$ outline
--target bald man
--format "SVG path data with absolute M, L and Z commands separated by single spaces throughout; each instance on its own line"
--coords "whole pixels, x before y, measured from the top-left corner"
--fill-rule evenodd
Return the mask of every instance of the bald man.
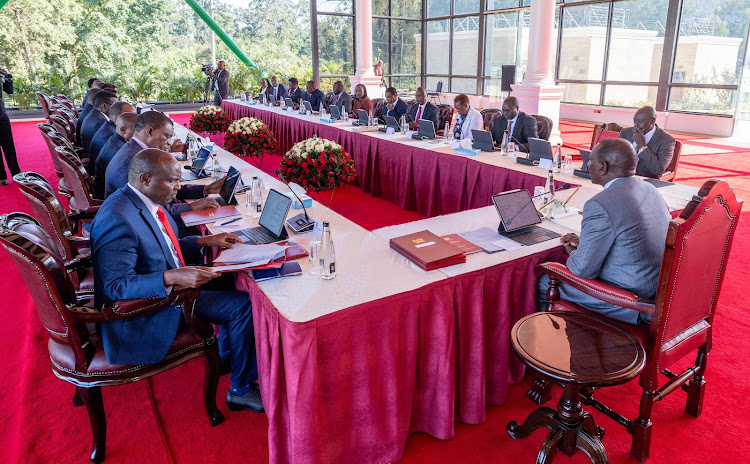
M 529 138 L 538 138 L 538 131 L 537 122 L 535 118 L 519 110 L 519 102 L 516 97 L 510 96 L 503 101 L 501 112 L 502 116 L 495 119 L 491 131 L 496 145 L 501 146 L 504 132 L 510 134 L 508 141 L 517 145 L 519 151 L 529 153 Z
M 103 147 L 109 139 L 116 131 L 116 122 L 120 115 L 125 112 L 136 112 L 135 108 L 127 102 L 118 101 L 111 105 L 107 113 L 107 119 L 105 123 L 101 125 L 91 140 L 89 147 L 89 166 L 95 166 L 96 160 Z
M 135 131 L 135 122 L 138 116 L 135 112 L 123 112 L 117 119 L 115 133 L 109 138 L 100 151 L 95 161 L 95 198 L 104 199 L 106 186 L 105 175 L 107 167 L 114 156 L 132 137 Z
M 157 149 L 150 148 L 141 151 L 131 160 L 127 184 L 111 195 L 102 205 L 92 224 L 91 237 L 95 284 L 95 303 L 98 308 L 121 300 L 137 298 L 166 298 L 176 287 L 199 288 L 220 275 L 200 265 L 203 261 L 202 250 L 214 247 L 222 249 L 231 248 L 240 240 L 235 235 L 225 233 L 206 236 L 191 236 L 181 239 L 176 238 L 177 225 L 163 207 L 175 199 L 180 188 L 181 166 L 170 154 Z M 220 325 L 228 342 L 221 350 L 221 355 L 231 360 L 231 385 L 227 394 L 227 405 L 230 410 L 248 410 L 264 412 L 257 383 L 257 370 L 251 304 L 247 293 L 232 291 L 207 291 L 203 289 L 192 310 L 198 318 Z M 173 306 L 127 320 L 101 323 L 101 332 L 105 355 L 111 364 L 128 365 L 157 363 L 163 360 L 174 343 L 182 318 L 181 306 Z
M 634 116 L 634 126 L 622 130 L 619 136 L 632 144 L 638 156 L 638 163 L 636 175 L 653 178 L 657 178 L 663 174 L 673 157 L 676 142 L 674 138 L 656 125 L 657 110 L 650 106 L 644 106 L 637 110 Z
M 572 273 L 581 278 L 600 280 L 647 299 L 655 297 L 668 226 L 671 216 L 664 200 L 654 186 L 635 176 L 638 159 L 631 144 L 621 138 L 605 139 L 592 149 L 589 161 L 589 170 L 592 182 L 603 186 L 604 190 L 588 200 L 584 206 L 580 238 L 575 234 L 567 234 L 560 238 L 568 254 L 567 267 Z M 578 304 L 590 310 L 619 321 L 635 325 L 650 323 L 651 315 L 602 302 L 565 284 L 560 284 L 561 298 Z M 548 276 L 544 275 L 539 279 L 537 298 L 541 310 L 544 306 L 549 282 Z
M 408 110 L 409 128 L 413 130 L 417 130 L 419 126 L 417 122 L 421 119 L 432 121 L 435 131 L 440 130 L 439 123 L 439 112 L 437 107 L 427 101 L 427 95 L 425 89 L 422 87 L 418 87 L 415 93 L 415 98 L 416 104 L 412 105 Z

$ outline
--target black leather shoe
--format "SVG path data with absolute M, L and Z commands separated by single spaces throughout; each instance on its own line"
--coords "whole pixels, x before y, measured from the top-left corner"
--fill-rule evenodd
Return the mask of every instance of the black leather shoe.
M 220 366 L 219 375 L 222 376 L 229 374 L 231 371 L 231 366 L 230 359 L 228 358 L 222 358 L 220 361 Z
M 1 180 L 0 181 L 0 186 L 4 186 L 8 185 L 8 184 L 7 180 L 3 180 L 5 179 Z
M 254 383 L 251 387 L 250 392 L 244 397 L 235 396 L 230 392 L 227 393 L 227 408 L 231 411 L 249 410 L 254 412 L 263 413 L 264 409 L 258 385 Z

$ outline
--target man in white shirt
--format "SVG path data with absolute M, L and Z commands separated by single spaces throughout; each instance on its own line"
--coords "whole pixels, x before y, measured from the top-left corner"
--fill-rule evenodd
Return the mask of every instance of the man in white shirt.
M 457 113 L 456 118 L 453 124 L 453 134 L 454 140 L 473 140 L 472 129 L 483 130 L 483 122 L 482 117 L 479 111 L 471 107 L 467 94 L 459 94 L 454 99 L 454 107 Z
M 634 126 L 621 130 L 619 137 L 628 140 L 634 148 L 638 156 L 638 165 L 636 171 L 636 175 L 653 178 L 657 178 L 663 174 L 672 160 L 676 143 L 675 139 L 655 124 L 657 115 L 655 109 L 650 106 L 644 106 L 637 110 L 634 116 Z

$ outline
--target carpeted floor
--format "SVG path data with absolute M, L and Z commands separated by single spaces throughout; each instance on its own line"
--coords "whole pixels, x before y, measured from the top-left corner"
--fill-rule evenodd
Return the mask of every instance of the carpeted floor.
M 179 463 L 268 462 L 267 423 L 263 414 L 225 411 L 222 394 L 218 401 L 227 418 L 220 427 L 210 428 L 201 404 L 202 361 L 192 361 L 183 366 L 147 381 L 103 390 L 108 424 L 107 463 Z M 0 287 L 5 303 L 0 314 L 0 335 L 4 363 L 0 369 L 0 451 L 0 462 L 58 463 L 86 462 L 90 447 L 90 429 L 85 409 L 72 407 L 73 386 L 55 378 L 50 371 L 46 345 L 47 337 L 34 312 L 32 300 L 6 253 L 0 253 L 0 266 L 5 270 Z M 708 385 L 703 416 L 697 420 L 683 414 L 684 394 L 678 391 L 655 406 L 651 463 L 740 463 L 750 461 L 750 446 L 746 441 L 750 433 L 750 389 L 746 382 L 750 372 L 745 353 L 750 352 L 750 321 L 744 308 L 744 278 L 748 276 L 750 251 L 749 232 L 741 220 L 729 262 L 727 277 L 719 302 L 714 342 L 707 373 Z M 524 397 L 530 378 L 512 389 L 508 404 L 488 407 L 487 421 L 479 425 L 456 424 L 455 438 L 444 442 L 423 434 L 416 434 L 408 440 L 402 463 L 432 463 L 533 462 L 546 433 L 540 430 L 525 440 L 513 442 L 504 430 L 508 420 L 522 420 L 536 407 Z M 707 177 L 724 176 L 738 192 L 750 191 L 750 144 L 683 135 L 687 148 L 679 179 L 698 186 Z M 422 216 L 365 194 L 352 186 L 336 191 L 331 207 L 368 229 L 414 220 Z M 22 169 L 36 171 L 50 179 L 55 179 L 50 157 L 34 123 L 13 123 L 13 130 Z M 635 463 L 628 455 L 629 437 L 621 427 L 595 413 L 596 420 L 608 430 L 604 441 L 612 463 Z M 599 396 L 628 416 L 634 416 L 640 394 L 635 382 L 624 386 L 602 390 Z M 0 187 L 0 214 L 15 211 L 31 211 L 16 186 Z M 592 124 L 565 122 L 562 126 L 564 140 L 588 145 Z M 588 463 L 583 453 L 571 459 L 559 454 L 555 462 Z M 278 158 L 267 157 L 262 168 L 270 173 L 278 166 Z M 228 379 L 221 379 L 220 393 L 228 389 Z M 175 115 L 180 123 L 185 116 Z

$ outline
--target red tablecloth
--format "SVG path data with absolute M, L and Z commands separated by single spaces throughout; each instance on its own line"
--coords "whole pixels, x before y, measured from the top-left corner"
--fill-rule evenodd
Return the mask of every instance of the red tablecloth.
M 506 401 L 509 386 L 521 380 L 525 369 L 510 349 L 509 332 L 515 321 L 535 310 L 535 291 L 534 266 L 543 261 L 563 259 L 560 247 L 521 259 L 440 281 L 412 291 L 365 303 L 302 323 L 287 321 L 250 278 L 241 273 L 237 288 L 249 292 L 253 305 L 253 316 L 261 390 L 269 424 L 269 457 L 271 463 L 392 462 L 401 458 L 407 437 L 412 432 L 421 431 L 442 439 L 453 437 L 455 420 L 472 424 L 484 422 L 486 404 L 501 404 Z
M 234 119 L 249 116 L 258 118 L 267 124 L 277 139 L 279 147 L 278 154 L 283 155 L 296 143 L 316 134 L 340 144 L 354 159 L 358 182 L 363 191 L 392 202 L 405 209 L 414 210 L 429 217 L 457 212 L 491 205 L 491 194 L 521 188 L 533 191 L 535 186 L 544 186 L 544 177 L 486 164 L 470 158 L 423 149 L 346 130 L 313 121 L 305 120 L 232 102 L 224 101 L 221 106 Z

